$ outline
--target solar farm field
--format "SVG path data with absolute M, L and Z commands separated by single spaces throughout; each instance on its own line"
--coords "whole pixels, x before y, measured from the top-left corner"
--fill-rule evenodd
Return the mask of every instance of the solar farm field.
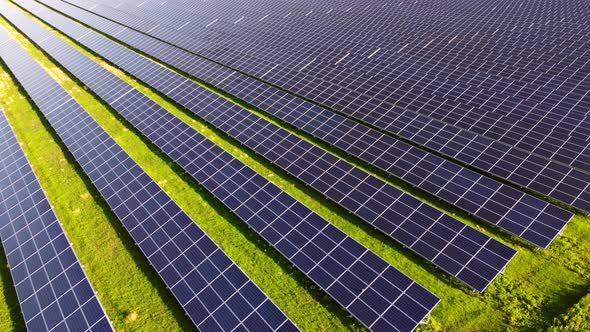
M 1 0 L 0 7 L 0 226 L 3 254 L 0 259 L 0 331 L 358 331 L 583 331 L 590 328 L 590 160 L 587 115 L 590 110 L 590 6 L 587 2 L 499 1 L 286 1 L 99 0 Z

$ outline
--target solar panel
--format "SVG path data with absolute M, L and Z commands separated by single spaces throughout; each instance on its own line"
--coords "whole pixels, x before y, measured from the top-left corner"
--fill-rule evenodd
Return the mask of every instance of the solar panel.
M 364 324 L 371 329 L 394 329 L 412 331 L 438 303 L 438 298 L 271 183 L 163 109 L 148 105 L 149 99 L 136 90 L 99 90 L 97 84 L 113 84 L 108 78 L 94 75 L 90 84 L 108 98 L 124 106 L 135 100 L 141 100 L 143 114 L 134 108 L 121 112 L 166 153 L 174 158 L 208 190 L 214 194 L 280 252 Z M 50 122 L 58 116 L 56 128 L 59 132 L 73 122 L 85 124 L 73 135 L 63 134 L 66 145 L 71 145 L 73 154 L 79 157 L 84 169 L 95 164 L 87 158 L 102 158 L 101 154 L 118 149 L 113 159 L 125 154 L 114 143 L 79 106 L 47 114 Z M 179 301 L 186 304 L 187 312 L 202 322 L 204 307 L 221 304 L 214 290 L 205 289 L 200 293 L 209 300 L 201 305 L 197 297 L 187 296 L 187 286 L 198 285 L 212 276 L 207 263 L 201 278 L 199 273 L 183 274 L 187 285 L 181 284 L 182 278 L 177 271 L 161 261 L 166 256 L 176 257 L 179 251 L 167 245 L 158 250 L 159 240 L 148 240 L 139 245 L 160 269 L 164 280 L 174 283 L 171 289 L 178 292 Z M 55 55 L 69 46 L 25 16 L 2 5 L 1 12 L 34 40 L 40 41 L 47 51 Z M 112 184 L 107 183 L 113 173 L 108 162 L 87 171 L 99 189 L 110 190 L 113 184 L 134 183 L 115 175 Z M 284 317 L 277 308 L 261 305 L 258 312 L 264 318 L 268 313 L 276 315 L 274 320 L 266 320 L 272 329 L 286 330 L 295 329 L 288 321 L 281 323 L 279 318 Z M 230 301 L 220 305 L 228 309 L 221 312 L 220 324 L 235 322 L 231 315 L 243 317 L 242 305 Z M 86 64 L 97 65 L 80 53 L 68 52 L 67 67 Z M 247 316 L 242 325 L 257 331 L 265 327 L 257 313 Z M 15 68 L 16 74 L 25 83 L 32 77 L 12 58 L 8 65 Z M 118 196 L 129 197 L 135 191 L 125 185 L 124 192 L 107 194 L 107 203 Z M 241 289 L 252 300 L 262 300 L 263 294 L 255 288 Z M 131 209 L 126 205 L 115 205 L 115 213 L 128 214 Z M 136 198 L 145 205 L 157 203 L 163 195 L 156 195 L 157 200 Z M 212 330 L 213 319 L 207 319 L 198 327 Z M 45 73 L 36 72 L 35 78 L 48 77 Z M 23 66 L 34 67 L 30 58 Z M 95 145 L 85 154 L 84 147 Z M 25 54 L 18 54 L 13 57 L 27 58 Z M 96 138 L 87 135 L 100 131 Z M 86 80 L 89 76 L 82 74 L 79 79 Z M 89 133 L 83 132 L 88 126 L 93 130 Z M 138 220 L 134 219 L 126 222 L 137 224 Z M 112 166 L 115 171 L 119 168 L 116 163 Z M 105 146 L 105 142 L 113 142 L 110 146 Z M 130 163 L 128 156 L 123 162 Z
M 232 71 L 220 80 L 212 75 L 209 82 L 265 111 L 309 133 L 426 191 L 530 242 L 544 248 L 556 237 L 571 218 L 573 214 L 466 169 L 378 132 L 302 100 L 271 86 Z M 125 55 L 116 53 L 111 41 L 89 35 L 80 26 L 52 15 L 40 13 L 38 15 L 73 38 L 82 37 L 79 41 L 127 71 L 164 93 L 168 92 L 170 87 L 180 85 L 184 80 L 178 76 L 136 55 L 134 60 L 124 59 Z M 160 58 L 164 58 L 153 44 L 136 42 L 133 46 Z M 192 65 L 187 69 L 198 75 L 204 66 Z M 167 64 L 182 66 L 185 61 L 176 57 Z M 190 64 L 197 64 L 204 60 L 188 53 L 187 55 L 196 59 Z M 147 71 L 146 66 L 153 68 Z
M 12 39 L 0 51 L 1 57 L 37 105 L 111 208 L 118 217 L 197 327 L 203 330 L 226 330 L 243 329 L 253 331 L 292 331 L 298 329 L 231 260 L 171 199 L 71 97 L 66 98 L 63 89 Z M 62 297 L 64 303 L 70 311 L 76 300 L 71 291 Z M 80 278 L 81 270 L 73 268 L 72 276 L 66 271 L 68 279 Z M 65 236 L 61 241 L 55 240 L 53 246 L 64 245 Z M 23 307 L 26 318 L 29 314 L 29 307 Z M 8 5 L 4 2 L 1 6 L 3 14 Z M 60 282 L 67 282 L 63 273 Z M 67 259 L 72 259 L 71 255 L 64 254 Z M 51 310 L 53 316 L 59 314 Z
M 306 73 L 289 74 L 279 70 L 273 70 L 276 77 L 268 75 L 263 78 L 278 85 L 325 104 L 354 117 L 397 135 L 413 140 L 419 144 L 429 143 L 427 147 L 467 163 L 473 163 L 477 160 L 476 166 L 497 176 L 503 177 L 512 182 L 586 211 L 590 211 L 590 194 L 587 189 L 589 175 L 569 167 L 565 168 L 558 163 L 545 161 L 550 157 L 546 153 L 539 155 L 531 155 L 522 150 L 513 148 L 507 156 L 504 150 L 511 147 L 482 136 L 476 136 L 469 132 L 464 132 L 452 126 L 430 118 L 421 118 L 437 126 L 434 131 L 424 132 L 424 128 L 405 130 L 410 120 L 421 117 L 416 113 L 398 108 L 390 110 L 387 105 L 380 103 L 369 103 L 357 92 L 307 75 L 305 83 L 301 83 L 301 78 L 294 78 Z M 275 66 L 255 65 L 244 57 L 232 62 L 232 66 L 254 75 L 265 75 Z M 463 147 L 466 143 L 464 137 L 455 137 L 458 130 L 470 139 L 474 137 L 488 145 L 495 144 L 489 150 L 483 145 L 483 151 L 475 149 L 473 154 L 469 154 L 473 147 L 482 148 L 478 142 L 465 149 L 454 149 L 454 147 Z M 178 42 L 182 38 L 174 37 L 178 32 L 173 29 L 166 30 L 166 26 L 161 24 L 149 34 L 159 33 L 158 37 L 173 42 Z M 570 152 L 563 152 L 580 160 L 586 160 L 583 153 L 571 153 L 582 151 L 568 143 L 563 146 Z M 488 165 L 487 159 L 499 160 L 502 166 Z M 399 118 L 401 129 L 387 125 Z M 373 107 L 373 111 L 369 112 L 366 107 Z M 557 181 L 550 177 L 557 174 Z M 542 169 L 544 174 L 537 176 Z M 405 117 L 398 117 L 400 113 Z
M 131 64 L 143 76 L 164 78 L 156 86 L 168 85 L 169 96 L 197 113 L 221 129 L 301 179 L 350 211 L 475 289 L 482 292 L 515 254 L 514 250 L 406 194 L 378 179 L 329 154 L 249 112 L 226 101 L 215 94 L 141 57 L 119 59 L 118 63 Z M 165 118 L 168 112 L 140 93 L 126 92 L 116 95 L 103 94 L 103 98 L 116 100 L 111 105 L 166 152 L 168 142 L 178 135 L 172 131 L 154 136 L 150 128 L 160 125 L 156 121 L 151 125 L 146 124 L 145 114 L 161 114 L 159 118 Z M 108 74 L 106 70 L 80 55 L 75 60 L 71 53 L 61 52 L 57 47 L 53 53 L 50 46 L 45 50 L 55 56 L 82 81 L 101 95 L 100 90 L 107 86 L 104 81 Z M 102 41 L 95 51 L 103 54 L 117 45 L 95 35 L 85 34 L 82 43 L 94 40 Z M 177 131 L 186 133 L 191 129 L 175 118 L 170 128 L 183 128 Z M 186 164 L 192 159 L 184 160 L 171 152 L 171 156 L 192 175 Z M 134 54 L 121 46 L 113 54 Z M 52 40 L 48 38 L 46 44 L 53 45 Z M 275 146 L 272 142 L 282 142 Z M 85 61 L 87 66 L 79 65 Z M 127 91 L 130 87 L 120 91 Z
M 0 236 L 27 329 L 33 331 L 65 330 L 80 331 L 113 331 L 111 324 L 91 285 L 41 187 L 2 110 L 0 110 L 0 198 Z M 0 29 L 0 38 L 4 39 L 5 32 Z

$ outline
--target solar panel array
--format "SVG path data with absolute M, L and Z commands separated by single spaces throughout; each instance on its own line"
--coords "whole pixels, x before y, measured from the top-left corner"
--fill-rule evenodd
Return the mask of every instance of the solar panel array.
M 369 34 L 370 25 L 354 27 L 357 32 L 364 31 L 368 36 L 361 41 L 357 36 L 344 35 L 342 30 L 351 29 L 350 15 L 372 17 L 376 11 L 358 10 L 348 14 L 333 12 L 328 15 L 317 13 L 306 20 L 298 20 L 298 12 L 288 18 L 279 17 L 281 12 L 287 13 L 289 5 L 264 2 L 258 10 L 244 13 L 244 3 L 233 1 L 231 11 L 220 11 L 224 6 L 223 1 L 207 6 L 183 1 L 172 1 L 162 5 L 158 2 L 127 1 L 127 5 L 115 2 L 118 10 L 136 14 L 134 22 L 141 22 L 143 29 L 153 28 L 155 23 L 161 24 L 153 33 L 157 34 L 167 26 L 173 29 L 181 28 L 186 34 L 175 40 L 222 62 L 242 58 L 235 66 L 255 63 L 263 65 L 256 75 L 264 74 L 264 68 L 273 68 L 269 76 L 286 74 L 297 77 L 300 84 L 305 84 L 304 76 L 310 74 L 315 78 L 358 91 L 350 99 L 372 89 L 370 96 L 389 105 L 410 104 L 417 110 L 422 108 L 420 99 L 432 99 L 466 113 L 459 123 L 467 129 L 495 136 L 511 144 L 523 140 L 522 145 L 550 153 L 563 154 L 563 158 L 587 148 L 587 130 L 580 129 L 575 120 L 582 119 L 589 100 L 582 100 L 589 86 L 582 81 L 588 77 L 586 72 L 572 73 L 570 68 L 587 64 L 579 56 L 584 54 L 584 50 L 575 50 L 571 42 L 558 46 L 568 48 L 569 54 L 561 53 L 561 57 L 570 59 L 571 64 L 559 59 L 542 59 L 555 65 L 530 65 L 517 58 L 523 54 L 517 52 L 516 63 L 506 50 L 496 58 L 483 57 L 472 48 L 483 47 L 480 39 L 465 41 L 458 33 L 465 32 L 465 21 L 445 20 L 445 28 L 450 26 L 456 29 L 451 35 L 448 30 L 410 36 L 407 32 L 407 22 L 402 22 L 403 30 L 384 31 L 377 38 Z M 506 41 L 502 38 L 510 38 L 512 50 L 522 49 L 511 33 L 495 31 L 484 43 Z M 502 61 L 509 66 L 529 66 L 530 74 L 505 66 L 500 73 L 481 66 Z M 326 39 L 326 34 L 319 35 L 319 26 L 326 28 L 327 24 L 341 28 Z M 496 86 L 498 79 L 487 79 L 489 73 L 509 77 L 508 82 Z M 548 86 L 540 81 L 556 74 L 561 77 Z M 401 33 L 409 45 L 400 53 L 396 47 L 404 45 L 398 40 Z M 380 10 L 399 15 L 400 7 L 385 7 Z M 463 2 L 461 8 L 465 17 L 475 13 Z M 302 38 L 292 30 L 304 30 L 315 38 Z M 552 52 L 534 44 L 527 35 L 526 44 L 546 52 Z M 581 140 L 566 136 L 576 130 L 581 131 Z M 412 8 L 411 12 L 421 19 L 433 12 L 421 13 Z M 479 6 L 498 6 L 490 1 L 480 1 Z M 218 34 L 213 41 L 202 39 L 213 32 Z M 480 63 L 473 64 L 463 57 L 474 56 Z M 489 23 L 477 33 L 490 33 Z M 574 84 L 582 82 L 582 86 L 559 86 L 565 82 Z M 462 55 L 447 54 L 461 47 Z M 113 10 L 105 10 L 122 18 L 127 17 Z M 339 52 L 333 49 L 336 45 L 347 49 Z M 579 164 L 589 167 L 589 163 L 577 159 Z M 449 60 L 452 66 L 436 63 Z M 515 105 L 519 107 L 519 112 L 510 112 Z M 254 18 L 268 16 L 258 23 Z M 199 14 L 202 20 L 195 20 L 194 14 Z M 244 19 L 236 23 L 239 14 Z M 320 23 L 311 29 L 310 23 Z M 534 128 L 534 136 L 527 132 Z M 456 73 L 457 67 L 465 72 Z M 431 101 L 430 106 L 440 106 Z M 567 108 L 572 106 L 578 113 Z
M 114 331 L 60 224 L 47 199 L 43 190 L 13 132 L 4 113 L 0 111 L 0 236 L 27 329 L 31 331 L 69 330 L 74 331 Z M 5 32 L 0 29 L 0 38 L 5 37 Z
M 253 331 L 292 331 L 298 329 L 266 296 L 221 250 L 121 148 L 30 56 L 16 41 L 10 40 L 0 51 L 0 55 L 12 72 L 47 119 L 88 176 L 169 288 L 198 328 L 205 330 L 233 330 L 237 328 Z M 66 271 L 67 278 L 79 278 L 84 275 L 79 268 Z M 70 309 L 75 303 L 70 291 L 69 296 L 64 296 L 64 302 Z M 55 240 L 56 250 L 64 246 L 63 237 L 61 241 Z M 8 5 L 4 2 L 1 6 L 3 14 Z M 24 307 L 25 318 L 30 311 L 29 307 Z M 73 259 L 71 255 L 64 254 L 67 259 Z M 33 279 L 42 283 L 42 279 Z
M 514 188 L 530 190 L 590 213 L 590 57 L 590 31 L 585 23 L 590 12 L 590 4 L 581 0 L 546 3 L 478 0 L 404 2 L 303 0 L 222 0 L 208 3 L 189 0 L 38 0 L 14 0 L 16 4 L 161 93 L 382 232 L 479 292 L 485 290 L 516 254 L 515 250 L 236 104 L 140 54 L 135 49 L 230 94 L 312 136 L 477 217 L 545 249 L 572 218 L 572 213 Z M 0 14 L 113 109 L 370 330 L 413 331 L 440 301 L 435 296 L 133 87 L 33 21 L 14 5 L 0 3 Z M 281 311 L 81 107 L 4 30 L 0 29 L 0 55 L 198 328 L 202 330 L 297 331 L 297 327 Z M 0 232 L 28 329 L 113 330 L 110 325 L 5 117 L 0 113 Z M 62 16 L 60 12 L 103 33 L 106 37 Z M 57 274 L 68 286 L 53 284 Z M 470 165 L 477 173 L 450 160 Z M 487 172 L 508 184 L 486 176 Z
M 84 5 L 93 11 L 226 64 L 335 109 L 393 134 L 400 136 L 522 186 L 590 213 L 590 202 L 587 141 L 582 142 L 579 136 L 585 135 L 580 115 L 588 103 L 585 65 L 582 59 L 588 47 L 574 47 L 580 44 L 579 34 L 567 41 L 569 54 L 550 55 L 543 66 L 545 72 L 519 68 L 524 62 L 510 63 L 514 57 L 495 53 L 502 60 L 481 58 L 482 44 L 489 40 L 505 42 L 521 21 L 507 29 L 502 24 L 490 32 L 487 26 L 477 26 L 469 39 L 454 32 L 449 36 L 419 37 L 404 44 L 405 37 L 389 36 L 383 32 L 368 34 L 343 33 L 349 25 L 359 22 L 358 15 L 378 15 L 377 5 L 369 10 L 352 6 L 344 9 L 311 12 L 321 16 L 303 15 L 302 11 L 289 11 L 279 5 L 266 3 L 256 8 L 266 10 L 266 16 L 254 13 L 246 18 L 249 9 L 234 2 L 230 10 L 220 2 L 203 5 L 198 14 L 191 12 L 193 4 L 169 0 L 164 4 L 148 1 L 137 7 L 138 2 L 120 3 L 114 8 L 88 1 L 72 0 L 73 4 Z M 433 21 L 430 15 L 439 15 L 438 11 L 430 12 L 424 8 L 437 7 L 433 3 L 417 9 L 414 4 L 385 4 L 383 11 L 393 16 L 377 22 L 406 25 L 384 30 L 392 33 L 414 31 L 414 22 L 390 19 L 410 8 L 429 25 Z M 322 26 L 321 33 L 330 37 L 330 41 L 323 40 L 315 30 L 311 50 L 298 49 L 294 52 L 285 52 L 290 46 L 281 44 L 281 52 L 269 46 L 281 42 L 300 46 L 292 38 L 298 37 L 311 22 L 324 24 L 333 19 L 347 20 L 336 28 Z M 382 36 L 376 43 L 401 43 L 395 48 L 358 48 L 359 44 L 345 39 L 360 36 Z M 589 9 L 577 1 L 564 3 L 559 25 L 573 13 Z M 351 50 L 335 57 L 324 47 L 337 39 L 339 48 Z M 473 21 L 451 17 L 457 25 L 488 22 L 480 18 Z M 529 115 L 527 126 L 521 127 L 514 114 Z M 509 54 L 522 43 L 510 41 L 509 46 L 500 49 Z M 438 75 L 445 74 L 445 82 L 436 81 L 432 73 L 423 73 L 430 68 Z M 563 117 L 562 125 L 556 130 L 549 129 L 556 118 Z M 239 49 L 243 46 L 250 52 L 258 52 L 255 58 Z M 461 84 L 442 84 L 453 79 L 464 80 Z M 425 34 L 449 30 L 427 28 Z M 515 95 L 510 98 L 496 95 L 507 91 Z M 572 62 L 554 62 L 565 57 L 573 57 Z M 215 13 L 216 19 L 202 17 L 207 12 Z M 481 92 L 482 86 L 502 91 Z M 472 2 L 463 1 L 456 5 L 472 7 Z M 265 58 L 272 57 L 273 64 L 265 60 L 259 52 L 266 52 Z M 494 2 L 478 1 L 477 6 L 490 5 Z M 564 128 L 571 131 L 569 138 L 563 138 Z M 306 56 L 305 60 L 294 61 L 291 57 Z M 379 75 L 390 72 L 394 75 L 381 79 Z M 229 44 L 224 44 L 226 36 L 233 36 Z M 541 50 L 540 54 L 547 58 L 549 50 Z M 282 29 L 293 28 L 288 37 Z M 506 36 L 498 37 L 497 31 L 506 32 Z M 473 101 L 479 101 L 478 107 L 470 106 Z M 272 14 L 271 8 L 276 11 L 287 15 Z M 452 98 L 469 99 L 461 103 Z M 522 48 L 516 54 L 531 50 Z M 201 15 L 201 20 L 195 20 L 194 15 Z M 457 28 L 447 20 L 444 24 Z M 499 113 L 506 121 L 498 121 Z M 522 98 L 533 94 L 529 101 Z M 473 14 L 474 7 L 465 11 Z M 168 20 L 171 14 L 177 19 Z M 526 6 L 535 6 L 533 1 Z
M 434 308 L 439 299 L 320 217 L 185 124 L 136 90 L 125 87 L 123 82 L 55 36 L 51 34 L 23 15 L 2 5 L 1 13 L 70 71 L 75 72 L 78 78 L 109 102 L 161 149 L 175 160 L 278 250 L 369 328 L 377 330 L 384 329 L 412 330 Z M 165 273 L 164 279 L 179 277 Z M 279 326 L 282 331 L 286 325 Z
M 93 45 L 92 49 L 126 68 L 130 67 L 149 83 L 198 114 L 229 134 L 301 179 L 325 195 L 432 262 L 437 266 L 460 279 L 476 290 L 483 291 L 515 254 L 514 250 L 429 206 L 360 170 L 241 108 L 228 102 L 213 93 L 146 59 L 97 35 L 86 32 L 79 41 L 86 45 Z M 100 90 L 107 88 L 104 77 L 108 75 L 105 69 L 88 60 L 86 68 L 65 64 L 81 81 L 101 95 Z M 137 108 L 155 113 L 157 109 L 164 114 L 168 113 L 146 97 L 137 97 L 129 93 L 117 98 L 117 102 L 111 105 L 124 116 Z M 72 55 L 46 48 L 48 52 L 64 63 L 81 62 L 71 60 Z M 137 125 L 140 130 L 152 127 L 140 119 Z M 130 121 L 138 118 L 134 113 Z M 178 162 L 183 167 L 183 160 Z M 173 127 L 181 126 L 175 123 Z
M 328 111 L 266 84 L 232 71 L 228 77 L 224 70 L 218 70 L 224 73 L 222 82 L 219 76 L 207 75 L 211 83 L 285 121 L 430 193 L 518 236 L 544 248 L 559 234 L 573 214 L 445 160 Z M 122 68 L 164 93 L 168 92 L 168 86 L 175 86 L 175 92 L 167 95 L 188 107 L 194 106 L 189 102 L 174 97 L 178 90 L 184 89 L 183 94 L 193 95 L 202 89 L 174 74 L 128 51 L 126 57 L 120 50 L 115 55 L 111 41 L 96 37 L 69 21 L 61 19 L 54 13 L 49 13 L 40 6 L 23 2 L 24 6 L 73 38 L 80 36 L 79 42 L 105 57 Z M 203 62 L 210 67 L 220 66 L 177 49 L 177 53 L 182 51 L 186 57 L 168 57 L 168 64 L 183 67 L 195 76 L 203 73 Z M 145 36 L 133 32 L 126 35 L 126 40 L 132 40 L 133 46 L 160 59 L 166 58 L 160 51 L 168 46 L 155 40 L 145 43 Z M 221 107 L 230 107 L 231 103 L 210 93 L 210 97 L 219 101 Z M 262 144 L 252 148 L 265 156 Z M 194 59 L 187 67 L 186 58 Z M 162 46 L 154 47 L 158 43 Z

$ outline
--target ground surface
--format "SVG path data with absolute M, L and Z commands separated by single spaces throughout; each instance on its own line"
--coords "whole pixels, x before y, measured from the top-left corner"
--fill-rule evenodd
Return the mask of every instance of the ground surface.
M 517 249 L 519 253 L 506 270 L 483 294 L 475 293 L 339 208 L 277 168 L 269 164 L 232 140 L 166 100 L 149 88 L 107 64 L 99 58 L 86 53 L 131 83 L 179 117 L 259 172 L 440 297 L 442 301 L 432 314 L 431 323 L 419 329 L 454 331 L 546 330 L 555 324 L 554 330 L 564 329 L 571 317 L 585 316 L 590 305 L 587 297 L 590 287 L 590 219 L 577 214 L 560 237 L 546 250 L 538 250 L 513 237 L 494 229 L 416 191 L 403 187 L 408 191 Z M 74 248 L 116 329 L 120 331 L 173 331 L 194 329 L 182 310 L 121 225 L 46 122 L 2 64 L 0 68 L 0 106 L 4 109 Z M 164 189 L 199 225 L 271 298 L 301 329 L 308 331 L 363 330 L 362 326 L 315 286 L 261 239 L 145 139 L 25 38 L 5 20 L 0 19 L 0 25 L 8 30 L 34 57 Z M 0 331 L 25 330 L 23 321 L 5 257 L 0 254 Z M 368 165 L 351 160 L 361 168 L 374 172 Z M 396 180 L 388 179 L 393 185 L 401 186 Z

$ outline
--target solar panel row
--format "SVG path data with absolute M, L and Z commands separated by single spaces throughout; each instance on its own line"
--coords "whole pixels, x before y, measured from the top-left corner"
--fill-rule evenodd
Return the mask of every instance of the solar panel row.
M 239 328 L 254 331 L 289 331 L 297 329 L 288 319 L 260 290 L 221 250 L 108 135 L 15 41 L 11 39 L 0 51 L 0 56 L 28 93 L 110 206 L 193 321 L 202 330 L 232 330 Z M 62 298 L 68 309 L 75 303 L 70 293 Z M 70 278 L 80 277 L 81 270 L 74 267 L 70 275 L 69 269 L 65 274 Z M 65 258 L 72 260 L 71 251 L 65 251 Z M 4 15 L 8 3 L 2 3 L 1 8 Z M 63 241 L 55 240 L 55 245 L 63 246 Z M 24 308 L 23 312 L 28 313 L 29 308 Z M 57 312 L 51 312 L 58 319 Z M 59 281 L 64 282 L 65 275 Z
M 20 13 L 4 7 L 1 12 L 51 55 L 62 61 L 62 65 L 76 73 L 77 77 L 114 106 L 125 117 L 166 153 L 174 159 L 209 190 L 213 193 L 292 262 L 362 322 L 372 329 L 395 328 L 401 330 L 412 330 L 432 310 L 439 300 L 433 295 L 301 204 L 162 108 L 136 90 L 129 87 L 122 89 L 124 82 L 72 48 L 56 36 L 52 35 Z
M 358 169 L 241 108 L 228 102 L 215 94 L 120 46 L 110 52 L 117 45 L 98 35 L 86 33 L 79 41 L 86 45 L 92 45 L 94 40 L 98 41 L 92 49 L 124 67 L 129 68 L 142 78 L 194 112 L 212 123 L 240 141 L 292 173 L 333 200 L 424 257 L 477 290 L 483 291 L 514 255 L 515 251 L 483 234 L 473 229 Z M 68 67 L 78 78 L 97 91 L 104 87 L 103 81 L 97 82 L 96 77 L 105 77 L 106 71 L 96 64 L 94 72 L 73 66 Z M 141 104 L 144 110 L 149 98 L 134 98 L 130 95 L 116 97 L 117 102 L 112 104 L 115 109 L 136 107 Z M 69 55 L 56 53 L 55 57 L 68 61 Z
M 378 127 L 393 134 L 396 134 L 463 162 L 469 163 L 485 171 L 508 180 L 514 183 L 578 208 L 584 211 L 590 211 L 590 193 L 588 189 L 590 175 L 580 171 L 546 159 L 488 138 L 465 131 L 431 118 L 419 115 L 412 111 L 396 108 L 390 111 L 383 107 L 384 115 L 379 112 L 368 112 L 362 108 L 363 102 L 359 105 L 350 105 L 352 109 L 338 109 L 349 115 Z M 352 91 L 317 82 L 301 86 L 299 93 L 320 102 L 325 102 L 329 97 L 338 95 L 337 99 L 348 105 L 342 98 L 346 96 L 357 101 Z M 295 80 L 290 80 L 289 75 L 278 75 L 282 83 L 289 81 L 287 88 L 293 88 L 296 84 Z M 164 39 L 173 42 L 176 31 L 168 31 L 169 36 L 159 36 Z M 250 63 L 249 68 L 253 70 L 257 65 Z M 77 11 L 68 10 L 73 15 L 78 15 Z M 319 87 L 326 91 L 318 91 Z M 58 2 L 50 1 L 54 5 Z M 87 15 L 81 19 L 88 19 Z
M 210 83 L 295 126 L 438 197 L 545 249 L 561 230 L 573 214 L 466 169 L 371 129 L 297 98 L 287 93 L 236 72 L 227 73 L 223 72 L 223 76 L 207 75 Z M 43 19 L 72 37 L 83 36 L 80 42 L 119 66 L 162 92 L 167 93 L 168 87 L 180 85 L 185 80 L 128 51 L 129 60 L 120 52 L 114 54 L 112 42 L 88 35 L 76 25 L 43 11 L 39 11 L 28 5 L 28 10 L 33 10 Z M 200 62 L 207 61 L 192 55 L 185 55 L 196 59 L 189 65 L 180 57 L 167 57 L 152 43 L 145 43 L 143 39 L 130 36 L 134 41 L 133 46 L 161 59 L 167 58 L 169 65 L 182 67 L 196 75 L 202 74 Z M 230 102 L 223 101 L 229 108 Z
M 0 110 L 0 239 L 7 259 L 26 326 L 29 331 L 69 330 L 74 331 L 114 331 L 59 222 L 47 199 L 43 190 L 13 132 L 4 113 Z M 4 39 L 6 32 L 0 29 L 0 38 Z

